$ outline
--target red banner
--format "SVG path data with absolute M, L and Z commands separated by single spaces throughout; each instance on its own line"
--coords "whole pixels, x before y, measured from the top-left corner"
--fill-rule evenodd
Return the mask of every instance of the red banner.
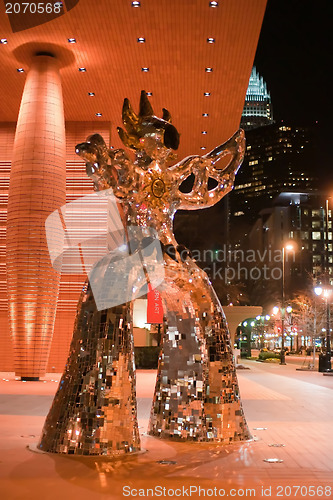
M 148 284 L 147 303 L 147 323 L 156 324 L 163 324 L 163 310 L 162 301 L 160 293 L 156 288 L 152 290 L 151 286 L 152 285 Z

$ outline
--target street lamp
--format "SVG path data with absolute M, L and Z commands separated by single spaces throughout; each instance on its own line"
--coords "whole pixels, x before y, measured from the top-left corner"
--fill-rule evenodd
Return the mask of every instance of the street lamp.
M 280 365 L 286 365 L 285 357 L 284 342 L 284 332 L 285 310 L 285 256 L 287 252 L 290 252 L 295 250 L 294 244 L 290 242 L 282 247 L 282 291 L 281 314 L 281 326 L 282 340 L 280 360 Z
M 280 364 L 286 364 L 285 359 L 285 350 L 284 337 L 284 333 L 285 313 L 291 314 L 292 310 L 292 306 L 282 307 L 275 306 L 272 311 L 274 316 L 277 316 L 280 311 L 281 325 L 281 345 L 280 360 Z
M 326 372 L 331 372 L 331 346 L 330 323 L 330 309 L 329 298 L 332 292 L 332 288 L 328 286 L 326 287 L 316 286 L 314 289 L 316 296 L 323 296 L 325 300 L 326 304 L 326 347 L 325 345 L 326 352 L 324 360 L 323 365 L 319 367 L 319 371 L 322 371 L 321 368 Z

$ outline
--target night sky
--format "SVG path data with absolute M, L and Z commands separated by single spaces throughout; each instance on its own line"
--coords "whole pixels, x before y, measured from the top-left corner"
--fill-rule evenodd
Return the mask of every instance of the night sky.
M 298 125 L 314 123 L 317 119 L 321 126 L 328 125 L 328 117 L 332 121 L 331 117 L 332 85 L 328 75 L 331 71 L 332 61 L 331 41 L 332 33 L 331 16 L 332 0 L 268 0 L 266 11 L 255 60 L 255 64 L 259 72 L 266 82 L 272 98 L 274 119 L 288 121 Z

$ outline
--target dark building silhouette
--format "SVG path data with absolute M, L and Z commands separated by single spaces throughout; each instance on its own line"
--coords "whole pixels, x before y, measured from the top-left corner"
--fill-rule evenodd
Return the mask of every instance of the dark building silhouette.
M 285 271 L 285 286 L 289 296 L 319 280 L 327 273 L 331 282 L 333 278 L 332 213 L 333 203 L 328 199 L 328 212 L 326 213 L 326 203 L 327 195 L 322 192 L 312 193 L 298 192 L 283 192 L 273 200 L 272 206 L 261 211 L 246 240 L 246 247 L 256 252 L 258 256 L 256 265 L 262 267 L 266 265 L 269 269 L 265 274 L 270 278 L 256 283 L 249 284 L 249 292 L 253 303 L 263 303 L 271 300 L 274 295 L 278 298 L 281 293 L 281 281 L 278 270 L 282 265 L 282 261 L 275 258 L 286 243 L 293 243 L 294 250 L 286 256 Z M 261 262 L 259 255 L 263 257 Z M 277 270 L 272 273 L 273 268 Z
M 295 126 L 282 123 L 250 130 L 246 134 L 247 142 L 246 155 L 242 166 L 236 177 L 234 190 L 230 195 L 230 226 L 233 240 L 237 239 L 242 233 L 247 234 L 249 229 L 257 219 L 260 210 L 271 207 L 273 199 L 283 191 L 294 192 L 315 192 L 318 188 L 318 170 L 316 166 L 318 162 L 317 147 L 317 135 L 316 126 L 307 127 Z M 233 228 L 238 227 L 236 236 Z

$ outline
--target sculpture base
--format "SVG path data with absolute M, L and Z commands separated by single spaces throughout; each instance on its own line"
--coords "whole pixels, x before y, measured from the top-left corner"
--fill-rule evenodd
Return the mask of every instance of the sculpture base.
M 159 361 L 157 379 L 149 426 L 149 434 L 160 438 L 180 441 L 205 442 L 224 444 L 248 440 L 251 436 L 244 415 L 241 403 L 229 332 L 224 313 L 206 274 L 193 262 L 188 260 L 185 264 L 173 262 L 166 271 L 165 283 L 160 287 L 166 318 L 165 332 Z
M 98 311 L 90 287 L 83 293 L 80 299 L 68 361 L 51 408 L 46 419 L 38 448 L 45 452 L 83 456 L 123 456 L 140 451 L 140 441 L 137 423 L 136 410 L 134 362 L 133 343 L 131 325 L 131 304 L 123 304 L 106 310 Z
M 110 455 L 93 454 L 89 455 L 77 455 L 65 453 L 51 452 L 44 451 L 39 448 L 39 443 L 35 442 L 37 443 L 32 443 L 26 446 L 28 450 L 34 453 L 52 455 L 64 455 L 67 457 L 71 455 L 77 457 L 79 456 L 87 459 L 92 458 L 95 460 L 99 458 L 104 459 L 106 458 L 112 460 L 112 459 L 123 458 L 131 456 L 135 456 L 147 453 L 148 450 L 142 448 L 139 450 L 125 453 Z

